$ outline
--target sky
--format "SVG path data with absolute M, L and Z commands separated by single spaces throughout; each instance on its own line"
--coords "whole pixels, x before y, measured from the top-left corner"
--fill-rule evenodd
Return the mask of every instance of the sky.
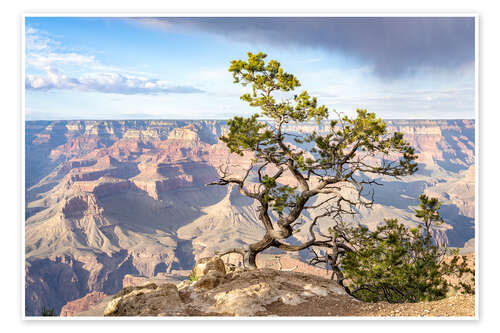
M 385 119 L 459 119 L 475 117 L 475 17 L 159 17 L 25 17 L 25 111 L 27 120 L 82 119 L 227 119 L 236 115 L 247 116 L 259 111 L 238 98 L 249 89 L 235 84 L 228 69 L 232 59 L 246 59 L 248 52 L 263 52 L 280 62 L 285 71 L 296 75 L 301 84 L 295 93 L 306 90 L 329 109 L 352 116 L 357 108 L 366 109 Z

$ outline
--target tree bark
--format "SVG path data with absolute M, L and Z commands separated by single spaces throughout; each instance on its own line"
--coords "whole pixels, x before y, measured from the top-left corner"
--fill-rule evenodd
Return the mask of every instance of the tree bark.
M 249 268 L 253 269 L 257 269 L 256 262 L 256 258 L 257 254 L 272 246 L 274 239 L 267 233 L 266 233 L 261 241 L 257 242 L 253 244 L 249 245 L 248 258 L 248 264 Z

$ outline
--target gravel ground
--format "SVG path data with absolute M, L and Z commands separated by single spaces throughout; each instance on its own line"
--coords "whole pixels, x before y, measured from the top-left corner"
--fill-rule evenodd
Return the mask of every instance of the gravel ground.
M 359 316 L 396 317 L 456 317 L 469 316 L 474 317 L 475 313 L 475 295 L 457 295 L 437 301 L 427 302 L 399 304 L 379 303 L 362 303 Z

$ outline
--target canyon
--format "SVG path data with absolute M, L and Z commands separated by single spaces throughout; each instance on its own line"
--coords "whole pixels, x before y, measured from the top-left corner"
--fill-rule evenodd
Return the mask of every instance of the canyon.
M 25 309 L 27 316 L 40 315 L 42 308 L 53 308 L 57 314 L 70 302 L 63 312 L 73 314 L 75 308 L 85 308 L 87 303 L 118 292 L 124 285 L 143 278 L 178 281 L 186 277 L 197 259 L 213 255 L 217 251 L 258 241 L 265 231 L 259 222 L 255 203 L 232 187 L 205 185 L 216 180 L 220 165 L 231 164 L 235 170 L 249 164 L 250 156 L 231 155 L 219 138 L 226 129 L 226 120 L 70 120 L 65 121 L 26 121 L 25 128 Z M 475 120 L 386 120 L 389 130 L 402 132 L 418 154 L 419 171 L 414 175 L 398 180 L 382 177 L 377 180 L 384 185 L 375 189 L 375 203 L 371 209 L 361 209 L 352 221 L 373 228 L 385 218 L 396 218 L 408 225 L 418 225 L 413 209 L 418 206 L 418 197 L 422 192 L 439 199 L 443 204 L 440 212 L 446 222 L 435 230 L 436 237 L 457 248 L 469 248 L 475 238 Z M 326 131 L 326 125 L 288 126 L 290 132 Z M 294 262 L 304 262 L 311 256 L 306 250 L 293 256 Z M 293 237 L 298 241 L 307 239 L 307 227 Z M 282 255 L 280 251 L 270 250 L 265 255 Z M 311 216 L 304 216 L 304 224 L 312 222 Z M 325 223 L 319 226 L 325 233 L 329 225 Z

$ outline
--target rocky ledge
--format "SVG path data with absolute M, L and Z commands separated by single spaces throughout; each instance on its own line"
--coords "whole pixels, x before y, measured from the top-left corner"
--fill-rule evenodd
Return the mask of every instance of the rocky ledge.
M 110 299 L 106 299 L 92 310 L 76 314 L 82 316 L 337 316 L 350 315 L 360 302 L 349 296 L 341 286 L 333 281 L 316 276 L 297 272 L 279 271 L 267 268 L 247 271 L 226 265 L 218 258 L 202 258 L 193 269 L 191 279 L 176 283 L 148 283 L 141 286 L 132 286 L 124 288 Z
M 203 278 L 193 283 L 185 282 L 178 285 L 170 284 L 157 285 L 153 283 L 136 287 L 127 288 L 118 293 L 112 301 L 108 303 L 103 315 L 108 316 L 281 316 L 285 315 L 300 316 L 303 308 L 312 306 L 320 302 L 325 304 L 324 311 L 313 315 L 341 315 L 358 302 L 348 296 L 340 286 L 332 281 L 301 273 L 285 272 L 280 272 L 270 269 L 259 269 L 261 270 L 231 273 L 221 276 L 214 275 L 209 277 Z
M 226 265 L 218 257 L 201 259 L 193 269 L 190 280 L 186 280 L 179 283 L 148 283 L 138 286 L 125 287 L 116 295 L 106 297 L 98 304 L 92 306 L 90 310 L 75 314 L 79 316 L 152 316 L 159 317 L 177 316 L 181 317 L 190 316 L 330 316 L 378 316 L 382 317 L 397 316 L 474 316 L 475 312 L 474 296 L 458 295 L 435 302 L 426 302 L 411 304 L 363 303 L 349 296 L 341 286 L 334 281 L 317 276 L 291 271 L 280 271 L 267 268 L 252 270 L 242 270 L 230 265 Z

